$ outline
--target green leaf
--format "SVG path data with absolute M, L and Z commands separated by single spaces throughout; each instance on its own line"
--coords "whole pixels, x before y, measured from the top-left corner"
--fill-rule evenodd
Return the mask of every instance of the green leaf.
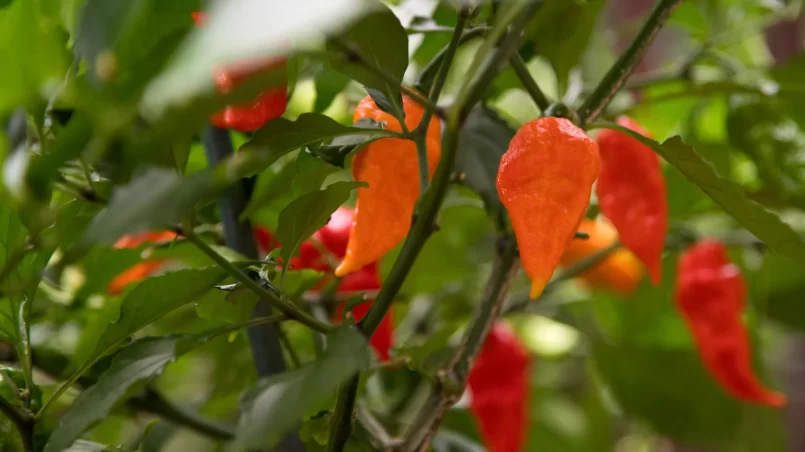
M 313 110 L 319 113 L 323 113 L 332 103 L 336 96 L 344 90 L 351 79 L 334 70 L 327 64 L 322 71 L 317 74 L 315 78 L 316 96 Z
M 593 356 L 598 370 L 620 405 L 629 413 L 647 421 L 658 433 L 689 444 L 718 445 L 729 441 L 738 431 L 741 407 L 739 403 L 729 398 L 726 393 L 717 386 L 702 366 L 698 354 L 692 349 L 677 349 L 633 347 L 622 346 L 596 341 L 593 345 Z
M 84 391 L 73 403 L 69 411 L 62 417 L 60 425 L 53 432 L 44 450 L 46 452 L 59 452 L 67 448 L 86 430 L 106 418 L 117 403 L 143 388 L 148 381 L 162 374 L 165 367 L 191 348 L 191 336 L 167 336 L 141 339 L 124 348 L 114 358 L 109 367 L 93 386 Z
M 241 323 L 247 321 L 251 316 L 255 306 L 259 299 L 250 289 L 238 285 L 232 291 L 216 290 L 212 290 L 199 299 L 196 309 L 196 313 L 200 318 L 218 322 L 225 322 L 235 324 Z
M 721 177 L 709 163 L 701 158 L 692 147 L 685 144 L 680 137 L 672 137 L 661 144 L 619 126 L 617 130 L 630 135 L 657 151 L 664 159 L 674 166 L 691 181 L 697 185 L 739 223 L 758 238 L 768 245 L 771 250 L 794 261 L 805 268 L 805 244 L 802 237 L 776 215 L 761 205 L 747 198 L 739 184 Z
M 579 62 L 587 46 L 594 31 L 598 16 L 604 4 L 604 0 L 574 0 L 559 2 L 547 2 L 542 5 L 536 17 L 529 26 L 527 34 L 535 43 L 537 53 L 546 57 L 554 67 L 559 85 L 559 92 L 564 93 L 568 83 L 568 76 L 570 72 Z
M 509 144 L 515 133 L 510 127 L 491 110 L 482 106 L 478 106 L 472 109 L 459 136 L 459 146 L 461 150 L 456 163 L 457 171 L 464 174 L 464 182 L 481 196 L 488 211 L 495 215 L 499 215 L 503 213 L 502 205 L 497 194 L 496 183 L 497 173 L 502 155 L 507 151 Z
M 36 101 L 44 103 L 43 88 L 60 83 L 65 75 L 69 62 L 64 39 L 58 28 L 44 20 L 35 1 L 14 1 L 8 6 L 0 10 L 0 40 L 3 44 L 0 48 L 0 65 L 3 69 L 0 73 L 0 116 L 17 106 Z M 16 45 L 12 43 L 26 43 L 23 45 Z
M 265 173 L 261 175 L 250 201 L 242 214 L 242 218 L 254 217 L 256 213 L 266 209 L 274 210 L 277 214 L 292 201 L 302 195 L 320 189 L 325 179 L 337 169 L 333 166 L 305 151 L 300 151 L 294 160 L 287 161 L 276 173 Z M 270 224 L 275 225 L 276 221 Z
M 150 168 L 127 185 L 116 190 L 106 208 L 97 215 L 84 233 L 81 244 L 86 247 L 96 244 L 113 244 L 117 239 L 126 234 L 155 230 L 162 230 L 177 223 L 201 200 L 210 196 L 213 190 L 210 172 L 203 172 L 184 177 L 172 170 L 160 168 Z
M 321 280 L 324 275 L 322 272 L 310 269 L 302 269 L 298 270 L 292 271 L 286 273 L 284 279 L 284 290 L 288 297 L 293 298 L 300 296 L 306 291 L 311 289 Z
M 788 115 L 780 104 L 757 96 L 743 96 L 735 95 L 730 97 L 730 109 L 727 121 L 728 141 L 752 160 L 757 167 L 760 178 L 769 190 L 779 194 L 786 199 L 797 201 L 805 205 L 805 165 L 802 160 L 802 154 L 805 150 L 805 134 L 797 122 Z
M 140 261 L 141 250 L 137 249 L 124 249 L 100 248 L 90 252 L 82 261 L 84 268 L 86 281 L 76 294 L 75 299 L 82 300 L 93 294 L 105 292 L 107 284 L 116 276 Z
M 327 116 L 316 113 L 304 113 L 295 122 L 281 117 L 268 122 L 265 126 L 257 131 L 251 139 L 240 148 L 239 153 L 248 153 L 243 158 L 248 160 L 253 170 L 244 176 L 260 173 L 284 155 L 298 148 L 312 147 L 342 135 L 363 135 L 382 134 L 382 132 L 369 130 L 362 128 L 344 126 Z
M 241 399 L 242 415 L 237 429 L 236 443 L 249 447 L 269 449 L 275 446 L 287 432 L 302 421 L 303 417 L 334 394 L 342 383 L 369 366 L 370 358 L 368 347 L 364 338 L 354 329 L 339 327 L 327 336 L 327 348 L 320 358 L 293 371 L 262 380 L 244 394 Z
M 336 137 L 328 144 L 324 144 L 310 147 L 309 152 L 313 155 L 330 164 L 341 168 L 345 167 L 347 157 L 352 153 L 374 141 L 383 138 L 383 135 L 373 136 L 368 136 L 363 133 L 358 135 L 344 135 Z M 382 124 L 370 118 L 363 118 L 354 124 L 356 128 L 382 130 Z
M 150 278 L 137 285 L 122 301 L 119 319 L 114 323 L 109 324 L 97 340 L 94 351 L 81 368 L 86 368 L 121 345 L 127 338 L 164 315 L 187 304 L 194 302 L 226 278 L 226 272 L 217 266 L 200 269 L 185 269 Z
M 327 223 L 332 213 L 342 204 L 348 200 L 352 190 L 359 187 L 367 187 L 366 183 L 350 182 L 337 182 L 322 190 L 306 194 L 291 203 L 280 213 L 277 231 L 277 239 L 282 245 L 281 256 L 283 260 L 283 274 L 287 271 L 291 258 L 297 251 L 302 242 Z
M 756 271 L 749 281 L 749 286 L 751 298 L 761 315 L 765 315 L 786 326 L 801 331 L 805 331 L 805 304 L 803 304 L 801 295 L 805 289 L 805 272 L 802 268 L 775 254 L 767 254 L 764 258 L 762 267 Z
M 389 101 L 378 104 L 380 108 L 400 118 L 404 117 L 400 87 L 405 72 L 408 66 L 408 36 L 400 22 L 393 12 L 386 7 L 382 7 L 351 25 L 336 41 L 328 43 L 328 50 L 336 52 L 344 50 L 357 53 L 364 60 L 387 75 L 388 79 L 367 68 L 364 64 L 352 61 L 348 54 L 343 61 L 334 61 L 332 64 L 335 69 L 364 85 L 369 89 L 376 89 Z

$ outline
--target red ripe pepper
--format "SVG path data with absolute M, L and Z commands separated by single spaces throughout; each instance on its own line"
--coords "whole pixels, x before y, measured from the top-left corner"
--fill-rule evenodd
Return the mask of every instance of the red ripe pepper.
M 646 267 L 652 284 L 659 284 L 662 272 L 661 261 L 667 231 L 668 213 L 666 194 L 666 183 L 660 165 L 659 159 L 654 151 L 636 139 L 615 130 L 604 130 L 596 137 L 599 147 L 601 163 L 596 189 L 600 210 L 610 220 L 617 230 L 623 245 L 638 257 Z M 650 133 L 628 117 L 619 117 L 617 123 L 649 138 Z
M 500 322 L 493 326 L 469 374 L 468 383 L 471 394 L 470 408 L 477 420 L 482 438 L 491 452 L 522 452 L 525 442 L 528 423 L 529 389 L 529 357 L 508 325 Z
M 741 319 L 746 297 L 746 285 L 739 268 L 730 262 L 724 244 L 715 240 L 706 240 L 698 243 L 682 253 L 678 266 L 676 297 L 677 306 L 687 323 L 705 366 L 709 372 L 723 388 L 736 399 L 775 407 L 779 407 L 787 403 L 784 395 L 765 388 L 752 369 L 750 344 L 746 328 Z
M 316 240 L 339 260 L 345 256 L 355 209 L 340 206 L 332 215 L 329 222 L 312 236 Z M 365 266 L 356 272 L 348 275 L 342 279 L 336 290 L 337 294 L 348 294 L 352 292 L 369 291 L 376 291 L 382 288 L 376 262 Z M 321 253 L 318 247 L 310 241 L 304 241 L 300 247 L 299 256 L 293 257 L 290 263 L 292 269 L 312 269 L 324 272 L 332 272 L 333 268 Z M 391 358 L 389 352 L 393 344 L 393 324 L 390 311 L 384 318 L 370 340 L 370 343 L 382 361 L 387 361 Z M 272 234 L 264 228 L 258 227 L 255 231 L 255 237 L 263 252 L 267 252 L 279 246 L 274 240 Z M 371 306 L 372 301 L 357 305 L 353 311 L 354 316 L 358 321 L 366 314 Z M 338 322 L 342 318 L 344 306 L 342 305 L 337 308 L 333 318 Z M 326 284 L 323 280 L 314 290 L 320 289 Z
M 372 263 L 355 272 L 348 275 L 342 280 L 337 289 L 337 293 L 342 294 L 349 294 L 350 292 L 373 291 L 380 290 L 381 285 L 376 263 Z M 381 361 L 390 361 L 390 356 L 389 352 L 392 346 L 393 338 L 393 324 L 390 310 L 385 316 L 370 340 L 370 344 L 378 355 Z M 361 320 L 367 313 L 374 300 L 356 305 L 352 312 L 356 321 Z M 343 315 L 344 306 L 342 304 L 336 311 L 334 318 L 340 320 Z
M 147 278 L 160 269 L 166 261 L 165 259 L 150 259 L 136 264 L 115 277 L 107 286 L 107 292 L 114 295 L 121 293 L 124 288 L 130 284 L 140 281 Z M 174 240 L 178 235 L 174 232 L 170 231 L 148 232 L 123 236 L 112 247 L 118 249 L 135 248 L 146 242 L 161 243 L 165 243 Z
M 221 111 L 212 116 L 210 122 L 218 127 L 234 129 L 245 132 L 253 131 L 261 127 L 270 120 L 282 116 L 287 108 L 287 81 L 280 86 L 274 86 L 258 95 L 252 102 L 241 105 L 227 106 Z M 236 85 L 261 72 L 270 72 L 285 66 L 287 60 L 272 58 L 267 60 L 257 61 L 241 64 L 236 67 L 217 71 L 215 76 L 218 93 L 225 94 L 231 91 Z M 196 12 L 191 15 L 198 25 L 203 25 L 205 18 L 204 13 Z

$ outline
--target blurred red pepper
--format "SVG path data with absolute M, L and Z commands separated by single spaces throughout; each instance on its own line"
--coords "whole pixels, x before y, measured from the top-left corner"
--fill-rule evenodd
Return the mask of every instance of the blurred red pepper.
M 235 129 L 244 132 L 248 132 L 256 130 L 272 119 L 280 117 L 285 112 L 287 105 L 287 80 L 279 86 L 274 86 L 264 91 L 249 103 L 226 107 L 211 118 L 210 122 L 218 127 Z M 228 93 L 238 84 L 259 73 L 266 73 L 285 68 L 286 59 L 269 58 L 265 60 L 252 61 L 222 70 L 217 71 L 215 75 L 217 89 L 219 93 L 224 94 Z M 196 12 L 191 15 L 196 24 L 203 25 L 206 17 L 204 13 Z
M 146 279 L 159 269 L 167 261 L 164 259 L 150 259 L 136 264 L 115 277 L 107 286 L 107 292 L 114 295 L 120 294 L 124 288 L 130 284 Z M 176 232 L 168 231 L 153 232 L 150 231 L 141 233 L 123 236 L 112 247 L 118 249 L 135 248 L 146 242 L 157 243 L 165 243 L 174 240 L 177 236 Z
M 647 269 L 651 283 L 655 285 L 659 284 L 662 274 L 661 260 L 667 231 L 668 213 L 666 190 L 666 183 L 657 154 L 650 148 L 636 139 L 621 132 L 608 129 L 602 131 L 597 137 L 601 162 L 596 188 L 600 210 L 610 220 L 617 230 L 623 245 L 641 260 Z M 623 116 L 617 119 L 617 123 L 646 137 L 651 137 L 650 133 L 628 117 Z
M 529 388 L 529 356 L 507 323 L 498 322 L 492 328 L 469 374 L 468 384 L 471 395 L 470 408 L 477 420 L 482 438 L 491 452 L 518 452 L 523 450 L 528 426 Z
M 705 367 L 721 386 L 736 399 L 775 407 L 779 407 L 787 403 L 784 395 L 765 388 L 752 369 L 750 344 L 747 330 L 740 317 L 745 306 L 746 286 L 739 268 L 730 262 L 725 245 L 715 240 L 704 240 L 682 252 L 678 266 L 676 297 L 677 305 L 692 334 Z
M 328 223 L 314 234 L 312 238 L 339 260 L 345 256 L 355 209 L 340 206 L 332 215 Z M 376 291 L 382 288 L 376 263 L 372 263 L 344 277 L 336 289 L 337 294 L 345 295 L 351 292 Z M 334 269 L 312 241 L 304 241 L 300 247 L 299 255 L 292 258 L 290 263 L 291 269 L 311 269 L 331 273 Z M 393 324 L 390 311 L 384 318 L 372 337 L 370 343 L 382 361 L 388 361 L 390 357 L 389 352 L 393 343 Z M 281 245 L 274 240 L 272 233 L 259 226 L 254 233 L 262 252 L 266 253 Z M 353 314 L 356 320 L 360 320 L 368 311 L 372 304 L 371 300 L 354 307 Z M 333 318 L 337 322 L 343 317 L 343 302 L 335 311 Z M 313 290 L 319 290 L 326 286 L 327 280 L 322 280 Z

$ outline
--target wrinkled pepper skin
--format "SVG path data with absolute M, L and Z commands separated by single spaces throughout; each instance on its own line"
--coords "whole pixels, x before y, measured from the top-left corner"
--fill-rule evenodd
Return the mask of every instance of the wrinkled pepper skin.
M 619 248 L 610 253 L 608 257 L 596 265 L 579 274 L 579 278 L 591 287 L 596 288 L 607 289 L 624 296 L 628 296 L 632 294 L 642 278 L 644 272 L 642 263 L 628 250 L 623 248 Z M 568 267 L 613 245 L 618 239 L 618 233 L 611 224 L 603 218 L 596 220 L 583 219 L 577 231 L 589 234 L 589 239 L 577 239 L 571 240 L 560 261 L 561 266 Z
M 635 139 L 618 131 L 608 129 L 602 131 L 597 138 L 601 159 L 601 167 L 596 189 L 600 210 L 613 223 L 619 234 L 624 247 L 632 251 L 643 263 L 647 269 L 651 283 L 655 285 L 660 284 L 662 271 L 661 261 L 668 225 L 668 211 L 666 191 L 666 183 L 657 154 L 652 149 Z M 629 118 L 620 116 L 616 123 L 647 137 L 651 137 L 650 133 Z
M 589 203 L 593 184 L 599 173 L 599 155 L 597 143 L 567 119 L 554 117 L 545 117 L 525 123 L 513 138 L 506 153 L 502 156 L 497 176 L 497 192 L 510 217 L 518 243 L 523 266 L 532 283 L 531 298 L 536 298 L 541 294 L 578 227 Z
M 352 173 L 354 180 L 368 182 L 368 188 L 358 188 L 356 210 L 350 233 L 345 258 L 335 271 L 336 276 L 344 276 L 378 260 L 390 251 L 406 237 L 411 226 L 413 211 L 420 192 L 418 161 L 416 146 L 413 141 L 393 138 L 385 138 L 370 143 L 357 154 L 352 163 Z M 400 132 L 402 128 L 396 118 L 378 108 L 370 96 L 366 96 L 357 106 L 354 112 L 354 122 L 367 118 L 386 123 L 385 129 Z M 435 116 L 429 123 L 426 140 L 429 176 L 433 176 L 441 155 L 441 125 Z M 419 123 L 424 113 L 423 107 L 404 95 L 403 104 L 406 126 L 412 131 Z
M 248 103 L 240 105 L 231 105 L 218 112 L 211 117 L 210 122 L 219 128 L 229 128 L 244 132 L 249 132 L 259 129 L 267 122 L 283 115 L 287 107 L 287 81 L 278 86 L 273 86 L 259 94 L 255 99 Z M 216 86 L 220 94 L 225 94 L 231 91 L 236 85 L 261 72 L 269 72 L 285 67 L 286 59 L 272 59 L 262 61 L 256 61 L 217 71 L 215 75 Z M 192 14 L 194 21 L 199 25 L 203 25 L 205 18 L 204 13 L 197 12 Z
M 131 284 L 145 279 L 149 277 L 160 269 L 167 260 L 162 259 L 152 259 L 139 262 L 113 278 L 107 286 L 107 292 L 113 295 L 117 295 L 121 293 L 125 287 Z M 136 248 L 143 244 L 148 242 L 157 244 L 169 242 L 177 238 L 177 234 L 171 231 L 149 232 L 127 235 L 120 238 L 112 247 L 118 249 Z
M 497 322 L 492 328 L 469 374 L 468 385 L 471 395 L 470 409 L 478 423 L 481 436 L 488 450 L 492 452 L 518 452 L 524 449 L 528 427 L 529 387 L 529 359 L 528 354 L 506 323 Z
M 676 296 L 676 304 L 691 332 L 705 367 L 725 391 L 738 400 L 776 407 L 780 407 L 787 402 L 784 395 L 765 388 L 753 370 L 748 332 L 741 318 L 747 291 L 745 282 L 739 268 L 730 262 L 726 248 L 722 243 L 714 240 L 706 240 L 698 243 L 683 252 L 678 265 Z
M 343 258 L 347 252 L 347 245 L 351 228 L 353 223 L 355 210 L 347 207 L 340 207 L 332 215 L 328 223 L 312 236 L 336 258 Z M 342 279 L 336 290 L 337 294 L 346 295 L 363 291 L 377 291 L 382 287 L 376 262 L 372 262 Z M 300 255 L 292 258 L 290 265 L 292 269 L 312 269 L 324 272 L 331 272 L 332 268 L 316 246 L 310 241 L 304 241 L 300 247 Z M 393 343 L 393 321 L 391 312 L 388 312 L 370 339 L 370 343 L 381 361 L 388 361 Z M 256 240 L 264 253 L 280 246 L 273 238 L 272 234 L 264 228 L 258 227 L 255 232 Z M 372 304 L 372 300 L 357 306 L 352 310 L 356 320 L 360 320 L 368 311 Z M 333 320 L 339 323 L 343 315 L 343 303 L 335 311 Z M 328 282 L 323 279 L 312 291 L 324 289 Z

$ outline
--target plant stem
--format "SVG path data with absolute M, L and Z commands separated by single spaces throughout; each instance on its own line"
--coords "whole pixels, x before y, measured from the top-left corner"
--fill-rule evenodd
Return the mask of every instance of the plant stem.
M 0 410 L 15 426 L 22 440 L 26 452 L 33 452 L 32 436 L 34 423 L 32 416 L 26 414 L 18 408 L 2 397 L 0 397 Z
M 578 111 L 580 119 L 582 125 L 598 118 L 608 104 L 633 72 L 656 35 L 670 16 L 674 9 L 680 4 L 682 0 L 660 0 L 629 46 L 614 64 L 600 82 L 593 93 L 586 100 Z
M 452 39 L 449 44 L 433 57 L 421 71 L 414 85 L 417 90 L 421 92 L 431 92 L 431 87 L 437 72 L 443 67 L 442 62 L 447 58 L 449 53 L 451 60 L 458 46 L 474 38 L 481 36 L 490 30 L 488 27 L 476 27 L 463 32 L 458 39 L 458 42 L 454 45 Z M 459 20 L 461 20 L 462 9 L 459 13 Z
M 252 291 L 262 299 L 266 301 L 281 312 L 290 319 L 294 320 L 318 332 L 326 333 L 330 331 L 332 327 L 316 319 L 300 309 L 287 300 L 264 288 L 218 253 L 191 231 L 184 231 L 185 237 L 211 259 L 224 269 L 231 276 L 236 280 Z
M 519 259 L 516 243 L 513 237 L 506 235 L 499 240 L 497 257 L 482 300 L 479 304 L 467 329 L 463 335 L 461 342 L 447 366 L 436 373 L 441 379 L 435 384 L 431 394 L 421 409 L 406 437 L 402 451 L 427 451 L 439 424 L 448 410 L 459 400 L 464 391 L 470 368 L 498 315 L 508 292 L 510 281 L 516 272 Z
M 510 58 L 510 65 L 518 78 L 541 112 L 546 110 L 551 103 L 547 97 L 539 87 L 534 79 L 531 75 L 523 59 L 517 51 Z
M 469 13 L 465 8 L 459 11 L 456 27 L 452 36 L 451 40 L 440 59 L 441 63 L 436 74 L 434 82 L 431 87 L 428 94 L 429 104 L 425 106 L 423 115 L 413 135 L 417 150 L 421 184 L 420 182 L 421 194 L 427 190 L 429 183 L 429 175 L 427 145 L 427 135 L 431 120 L 436 108 L 439 97 L 443 88 L 454 56 L 458 47 L 462 33 L 468 19 Z
M 128 405 L 133 408 L 155 415 L 171 423 L 185 427 L 204 436 L 214 439 L 227 441 L 234 438 L 234 427 L 216 423 L 201 417 L 197 414 L 174 404 L 160 393 L 152 388 L 146 388 L 145 394 L 139 397 L 135 397 L 129 401 Z
M 339 390 L 334 411 L 333 417 L 331 421 L 329 444 L 329 452 L 339 452 L 344 450 L 347 442 L 352 430 L 353 416 L 359 384 L 359 375 L 345 382 Z

